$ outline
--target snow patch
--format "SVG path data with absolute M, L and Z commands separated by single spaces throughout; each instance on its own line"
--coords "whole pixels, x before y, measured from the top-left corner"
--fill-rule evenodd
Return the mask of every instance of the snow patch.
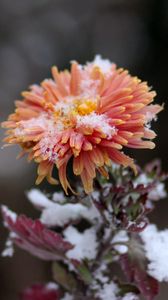
M 144 248 L 146 252 L 146 255 L 149 261 L 148 268 L 148 273 L 159 281 L 168 281 L 168 229 L 160 231 L 159 232 L 156 226 L 157 225 L 151 224 L 146 227 L 144 231 L 140 233 L 140 235 L 144 243 Z
M 129 293 L 125 295 L 121 300 L 138 300 L 139 299 L 137 295 L 136 297 L 136 295 L 132 293 Z
M 17 214 L 10 210 L 9 210 L 7 206 L 3 205 L 2 206 L 2 210 L 3 214 L 7 217 L 10 217 L 14 223 L 15 221 L 16 223 L 17 215 Z
M 132 293 L 128 293 L 123 296 L 124 297 L 119 296 L 119 293 L 120 291 L 117 285 L 117 284 L 112 281 L 109 283 L 104 283 L 103 286 L 100 287 L 100 285 L 96 287 L 99 287 L 98 291 L 96 293 L 96 297 L 97 297 L 102 300 L 137 300 L 139 299 L 136 295 Z
M 3 256 L 1 257 L 12 257 L 14 253 L 13 242 L 9 239 L 8 238 L 5 245 L 5 249 L 3 251 L 1 255 Z
M 35 206 L 41 209 L 48 207 L 52 205 L 52 202 L 48 199 L 46 195 L 39 190 L 37 189 L 31 189 L 31 190 L 27 192 L 27 196 L 29 201 Z
M 79 219 L 84 215 L 86 214 L 87 216 L 87 208 L 80 204 L 66 204 L 62 205 L 54 203 L 55 204 L 51 204 L 48 208 L 44 209 L 41 215 L 41 218 L 40 218 L 42 222 L 43 223 L 49 226 L 55 226 L 55 225 L 59 226 L 63 226 L 71 221 L 73 221 Z
M 126 231 L 122 230 L 120 231 L 114 236 L 112 240 L 112 244 L 114 243 L 118 244 L 116 243 L 121 243 L 121 245 L 116 245 L 115 244 L 114 249 L 121 254 L 123 254 L 127 253 L 128 249 L 129 248 L 125 245 L 124 244 L 124 243 L 128 242 L 129 238 Z M 122 244 L 123 241 L 123 245 Z
M 98 191 L 93 191 L 91 194 L 91 196 L 94 200 L 98 202 L 100 198 L 100 192 Z
M 7 239 L 5 244 L 5 248 L 2 252 L 2 254 L 1 252 L 2 257 L 12 257 L 14 253 L 14 250 L 12 238 L 16 238 L 17 236 L 18 235 L 13 232 L 11 232 L 8 237 L 8 239 Z
M 98 282 L 102 284 L 104 284 L 108 282 L 109 281 L 109 277 L 108 277 L 105 275 L 104 274 L 107 268 L 107 265 L 104 263 L 102 263 L 99 268 L 95 271 L 94 276 L 94 281 L 92 285 L 93 289 L 98 289 L 100 284 L 98 284 Z
M 40 218 L 41 222 L 48 226 L 63 226 L 68 223 L 72 221 L 74 221 L 83 218 L 91 222 L 92 223 L 97 223 L 97 220 L 101 221 L 101 217 L 100 214 L 93 204 L 91 202 L 90 206 L 85 206 L 79 203 L 72 203 L 74 204 L 68 203 L 56 203 L 48 199 L 46 195 L 39 190 L 37 189 L 31 189 L 27 194 L 29 201 L 35 206 L 42 210 L 42 213 Z M 53 199 L 62 202 L 66 200 L 66 199 L 62 193 L 54 193 Z
M 113 282 L 109 282 L 111 283 L 105 283 L 96 294 L 96 298 L 97 297 L 103 300 L 118 300 L 117 294 L 119 291 L 118 286 Z
M 74 245 L 75 247 L 71 250 L 69 250 L 66 254 L 68 258 L 73 259 L 81 260 L 86 258 L 91 259 L 95 259 L 97 253 L 97 249 L 98 245 L 97 240 L 95 228 L 91 228 L 86 230 L 82 233 L 80 233 L 77 229 L 72 226 L 69 226 L 68 228 L 64 230 L 64 235 L 67 241 Z
M 73 300 L 74 299 L 73 296 L 68 293 L 66 293 L 63 298 L 60 299 L 63 300 Z
M 50 290 L 56 290 L 60 287 L 55 283 L 53 282 L 49 282 L 46 286 L 47 289 Z
M 149 199 L 156 200 L 162 199 L 166 197 L 167 195 L 166 191 L 165 190 L 165 184 L 161 183 L 157 183 L 157 184 L 153 190 L 151 191 L 150 192 L 148 196 Z
M 52 201 L 60 203 L 64 203 L 66 200 L 66 198 L 63 192 L 62 191 L 60 192 L 55 192 L 52 197 Z

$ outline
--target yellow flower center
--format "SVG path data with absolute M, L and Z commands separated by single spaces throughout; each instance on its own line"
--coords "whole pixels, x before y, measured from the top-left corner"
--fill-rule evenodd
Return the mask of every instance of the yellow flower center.
M 99 98 L 94 99 L 90 98 L 77 98 L 72 100 L 70 99 L 66 100 L 66 102 L 60 102 L 55 106 L 54 113 L 54 117 L 62 119 L 71 119 L 71 117 L 78 115 L 79 115 L 83 116 L 88 115 L 95 111 L 97 109 Z
M 85 99 L 83 102 L 83 99 L 81 100 L 82 99 L 78 99 L 74 101 L 75 105 L 75 110 L 74 110 L 76 114 L 83 115 L 81 116 L 87 115 L 91 113 L 96 110 L 97 106 L 97 98 L 96 100 L 90 99 Z

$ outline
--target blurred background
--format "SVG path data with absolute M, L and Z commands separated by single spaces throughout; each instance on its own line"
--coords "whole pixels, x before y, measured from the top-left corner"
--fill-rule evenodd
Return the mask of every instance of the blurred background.
M 37 83 L 50 76 L 50 68 L 54 63 L 60 68 L 69 67 L 69 61 L 74 59 L 82 63 L 93 60 L 94 54 L 101 54 L 104 58 L 108 58 L 123 67 L 128 68 L 133 75 L 137 75 L 148 82 L 157 92 L 157 102 L 168 104 L 168 0 L 162 0 L 42 0 L 0 0 L 0 121 L 4 120 L 14 110 L 14 100 L 20 98 L 20 92 L 26 89 L 32 83 Z M 18 148 L 10 147 L 0 151 L 0 181 L 1 203 L 8 205 L 18 212 L 26 212 L 26 214 L 35 216 L 36 213 L 26 199 L 25 192 L 33 186 L 36 175 L 35 166 L 27 164 L 25 159 L 17 160 L 15 158 L 18 152 Z M 0 276 L 1 280 L 0 299 L 5 300 L 18 300 L 17 292 L 33 282 L 42 282 L 50 277 L 49 266 L 26 253 L 17 249 L 13 259 L 8 258 L 0 259 Z M 168 123 L 168 105 L 165 105 L 165 111 L 160 114 L 159 121 L 154 126 L 158 136 L 156 140 L 156 149 L 152 151 L 147 150 L 135 151 L 138 163 L 143 164 L 158 156 L 162 159 L 164 170 L 168 170 L 168 145 L 167 141 Z M 168 204 L 166 200 L 162 200 L 157 207 L 156 211 L 151 217 L 152 222 L 156 222 L 160 228 L 168 227 Z M 0 251 L 2 251 L 7 233 L 0 223 Z M 167 300 L 168 288 L 163 285 L 158 300 Z M 1 140 L 3 135 L 1 130 Z

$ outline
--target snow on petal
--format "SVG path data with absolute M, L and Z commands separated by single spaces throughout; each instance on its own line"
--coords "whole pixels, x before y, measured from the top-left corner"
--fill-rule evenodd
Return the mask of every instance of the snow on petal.
M 112 64 L 109 59 L 102 59 L 101 55 L 96 55 L 92 63 L 91 64 L 100 68 L 102 72 L 106 74 L 107 73 L 111 70 Z
M 79 128 L 82 126 L 84 126 L 89 127 L 93 129 L 97 129 L 99 130 L 106 135 L 108 139 L 112 138 L 113 135 L 116 134 L 116 129 L 115 127 L 110 125 L 108 119 L 105 115 L 99 115 L 94 112 L 88 115 L 82 116 L 77 116 L 77 128 Z

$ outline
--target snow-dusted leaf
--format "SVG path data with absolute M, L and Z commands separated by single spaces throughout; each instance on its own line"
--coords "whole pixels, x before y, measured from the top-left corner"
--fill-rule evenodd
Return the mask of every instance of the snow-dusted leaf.
M 148 219 L 145 217 L 139 217 L 136 221 L 128 222 L 127 230 L 131 232 L 137 232 L 137 233 L 141 232 L 145 229 L 148 224 Z
M 59 300 L 60 298 L 58 289 L 56 284 L 52 283 L 49 283 L 45 285 L 41 284 L 35 284 L 30 287 L 25 289 L 21 294 L 20 296 L 20 300 Z
M 5 224 L 9 231 L 16 234 L 11 236 L 11 240 L 18 246 L 23 249 L 40 258 L 46 260 L 55 260 L 60 259 L 65 257 L 65 253 L 69 250 L 73 248 L 72 244 L 64 240 L 61 235 L 53 231 L 48 229 L 38 220 L 33 220 L 23 215 L 13 217 L 13 213 L 7 208 L 4 205 L 2 208 L 2 212 Z

